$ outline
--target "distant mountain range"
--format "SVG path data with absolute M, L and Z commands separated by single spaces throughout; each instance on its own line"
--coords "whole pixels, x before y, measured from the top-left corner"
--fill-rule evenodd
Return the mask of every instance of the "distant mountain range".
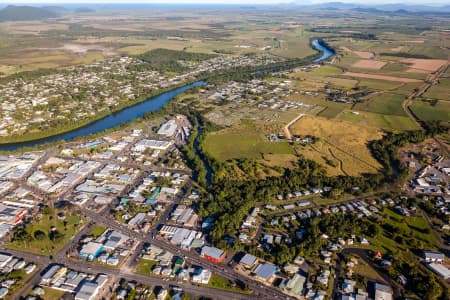
M 58 6 L 43 6 L 11 5 L 5 6 L 0 4 L 0 17 L 0 22 L 9 21 L 23 21 L 40 20 L 57 17 L 67 13 L 88 13 L 96 10 L 109 9 L 129 9 L 164 8 L 179 7 L 175 4 L 137 4 L 117 3 L 115 4 L 84 4 L 81 6 L 78 4 L 62 4 Z M 279 4 L 280 7 L 307 7 L 312 9 L 333 10 L 350 10 L 367 13 L 386 13 L 394 15 L 409 14 L 416 15 L 420 13 L 450 14 L 450 5 L 427 5 L 402 3 L 382 4 L 347 3 L 341 2 L 313 3 L 302 0 L 298 0 L 290 3 Z M 225 8 L 236 7 L 241 7 L 238 5 L 215 5 L 211 4 L 205 5 L 181 4 L 181 6 L 190 7 L 221 7 Z
M 378 4 L 372 4 L 337 2 L 330 2 L 313 4 L 311 3 L 307 3 L 303 2 L 292 2 L 291 4 L 298 6 L 305 6 L 311 8 L 329 9 L 352 10 L 364 12 L 370 12 L 377 13 L 384 12 L 401 13 L 408 14 L 406 13 L 427 12 L 433 12 L 446 13 L 450 12 L 450 5 L 430 5 L 412 4 L 402 3 Z
M 18 21 L 39 20 L 46 19 L 56 17 L 59 15 L 53 10 L 45 8 L 29 6 L 16 6 L 10 5 L 0 10 L 0 22 L 7 21 Z
M 9 21 L 23 21 L 42 20 L 50 18 L 54 18 L 70 12 L 79 13 L 87 13 L 95 11 L 86 7 L 79 7 L 71 9 L 66 7 L 60 6 L 25 6 L 9 5 L 0 10 L 0 22 Z

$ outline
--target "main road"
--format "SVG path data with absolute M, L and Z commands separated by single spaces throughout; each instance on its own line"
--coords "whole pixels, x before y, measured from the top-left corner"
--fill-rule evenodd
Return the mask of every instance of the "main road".
M 208 269 L 225 278 L 234 281 L 240 281 L 250 286 L 253 291 L 254 295 L 263 296 L 273 300 L 280 299 L 292 299 L 289 296 L 276 289 L 255 281 L 243 275 L 237 273 L 230 267 L 226 265 L 215 264 L 199 256 L 198 252 L 185 250 L 162 240 L 153 237 L 153 234 L 148 234 L 137 232 L 109 217 L 91 210 L 83 208 L 79 208 L 86 218 L 90 218 L 93 222 L 104 225 L 108 228 L 115 230 L 137 241 L 148 243 L 156 246 L 164 250 L 180 256 L 184 256 L 188 264 L 200 266 L 206 269 Z
M 11 250 L 2 250 L 3 253 L 7 253 L 24 259 L 28 261 L 33 261 L 39 264 L 41 267 L 27 282 L 23 288 L 14 296 L 14 299 L 19 299 L 34 286 L 39 284 L 44 271 L 50 265 L 54 263 L 60 264 L 77 271 L 93 274 L 105 274 L 112 278 L 120 277 L 130 281 L 135 281 L 148 286 L 161 286 L 167 288 L 170 286 L 177 286 L 183 289 L 183 291 L 196 297 L 199 296 L 205 296 L 218 299 L 247 300 L 253 298 L 253 295 L 236 293 L 230 291 L 215 289 L 210 287 L 194 285 L 185 282 L 165 281 L 163 278 L 147 276 L 133 273 L 126 269 L 116 269 L 94 265 L 87 264 L 85 261 L 74 261 L 62 256 L 58 256 L 52 261 L 46 256 L 37 255 L 19 251 Z M 262 299 L 273 299 L 269 297 L 259 297 Z

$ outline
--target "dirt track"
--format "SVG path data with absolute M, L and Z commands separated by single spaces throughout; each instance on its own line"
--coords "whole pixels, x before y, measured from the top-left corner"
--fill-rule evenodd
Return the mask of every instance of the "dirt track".
M 285 126 L 283 130 L 284 130 L 285 135 L 288 140 L 290 140 L 292 139 L 292 135 L 289 129 L 290 126 L 296 122 L 306 114 L 300 113 L 302 114 L 300 114 L 292 120 Z

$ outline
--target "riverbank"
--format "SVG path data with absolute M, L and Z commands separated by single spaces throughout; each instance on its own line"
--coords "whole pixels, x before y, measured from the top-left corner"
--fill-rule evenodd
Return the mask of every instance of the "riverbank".
M 41 131 L 37 133 L 29 134 L 23 134 L 19 136 L 4 137 L 0 138 L 0 148 L 4 145 L 28 142 L 44 139 L 54 136 L 56 136 L 82 128 L 88 126 L 109 116 L 110 115 L 116 114 L 130 107 L 135 106 L 152 98 L 157 97 L 163 94 L 192 83 L 196 81 L 189 81 L 166 88 L 157 90 L 153 92 L 140 97 L 133 101 L 129 101 L 89 118 L 84 119 L 72 124 L 65 124 L 52 129 L 48 129 L 45 131 Z
M 33 134 L 32 138 L 28 135 L 23 135 L 0 144 L 0 151 L 13 151 L 22 148 L 29 148 L 38 146 L 49 143 L 54 143 L 71 140 L 81 136 L 87 136 L 101 132 L 110 129 L 139 118 L 143 117 L 145 113 L 161 109 L 165 104 L 179 94 L 191 88 L 205 84 L 208 80 L 232 80 L 237 73 L 240 77 L 251 76 L 264 76 L 266 73 L 284 70 L 320 60 L 321 61 L 330 57 L 334 52 L 323 45 L 316 39 L 311 42 L 311 47 L 319 51 L 323 48 L 322 55 L 318 54 L 304 59 L 300 59 L 288 60 L 284 62 L 273 65 L 260 66 L 235 70 L 227 70 L 218 74 L 206 74 L 197 81 L 192 81 L 168 88 L 159 90 L 154 94 L 140 97 L 138 101 L 129 102 L 117 107 L 112 110 L 74 124 L 69 127 L 58 128 L 38 134 Z

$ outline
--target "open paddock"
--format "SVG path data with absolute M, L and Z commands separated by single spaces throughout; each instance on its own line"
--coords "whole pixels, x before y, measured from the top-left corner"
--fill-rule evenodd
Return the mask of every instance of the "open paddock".
M 360 110 L 389 115 L 393 115 L 406 116 L 402 106 L 403 101 L 406 99 L 405 95 L 401 95 L 392 93 L 382 93 L 380 94 L 376 94 L 366 99 L 362 102 L 357 103 L 354 107 L 355 110 Z
M 427 72 L 434 72 L 436 71 L 443 66 L 449 63 L 448 62 L 447 60 L 433 59 L 421 59 L 407 58 L 409 59 L 404 59 L 400 61 L 410 66 L 411 71 L 409 72 L 414 72 L 411 70 L 417 70 Z
M 390 76 L 386 75 L 370 74 L 363 73 L 349 72 L 344 72 L 343 75 L 346 76 L 358 78 L 366 78 L 373 79 L 390 81 L 406 83 L 423 82 L 422 80 L 410 78 L 398 77 Z
M 450 101 L 438 101 L 436 105 L 432 105 L 428 103 L 420 101 L 416 101 L 411 105 L 411 109 L 415 116 L 424 121 L 430 121 L 434 120 L 449 121 L 450 119 Z
M 348 121 L 359 125 L 368 126 L 390 131 L 394 131 L 415 130 L 419 129 L 416 123 L 412 121 L 409 117 L 396 115 L 389 115 L 364 111 L 353 111 L 345 110 L 337 116 L 337 119 Z
M 266 154 L 294 154 L 293 150 L 287 141 L 275 142 L 270 142 L 265 135 L 262 134 L 260 128 L 250 121 L 243 121 L 242 123 L 219 131 L 208 134 L 205 139 L 203 145 L 204 148 L 211 156 L 220 161 L 225 161 L 231 159 L 241 158 L 260 159 Z
M 430 98 L 446 100 L 450 100 L 450 79 L 440 79 L 440 80 L 439 84 L 435 85 L 433 85 L 428 89 L 424 95 L 425 97 Z
M 353 53 L 354 53 L 359 57 L 363 59 L 370 59 L 374 58 L 374 54 L 373 52 L 363 51 L 353 51 Z
M 335 160 L 343 173 L 354 175 L 360 174 L 366 172 L 375 172 L 379 169 L 380 165 L 372 156 L 367 146 L 369 141 L 381 138 L 382 134 L 377 128 L 355 125 L 350 122 L 334 119 L 330 120 L 325 118 L 319 117 L 305 116 L 291 126 L 291 133 L 299 135 L 312 135 L 320 138 L 319 142 L 309 146 L 314 149 L 326 157 L 330 160 Z M 323 157 L 318 162 L 323 161 Z

